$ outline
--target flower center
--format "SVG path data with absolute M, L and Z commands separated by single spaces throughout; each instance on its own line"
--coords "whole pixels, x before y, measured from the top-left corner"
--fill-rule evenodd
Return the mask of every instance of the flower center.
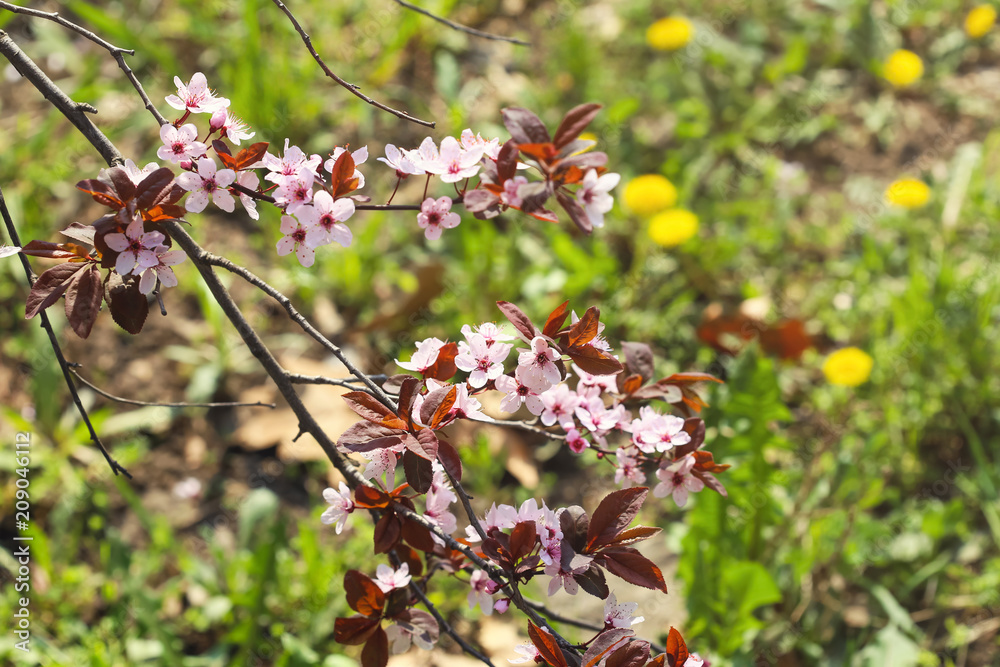
M 440 214 L 436 212 L 428 213 L 428 225 L 433 226 L 440 225 L 441 219 Z
M 293 232 L 292 237 L 297 243 L 301 243 L 305 241 L 306 232 L 303 228 L 298 228 Z

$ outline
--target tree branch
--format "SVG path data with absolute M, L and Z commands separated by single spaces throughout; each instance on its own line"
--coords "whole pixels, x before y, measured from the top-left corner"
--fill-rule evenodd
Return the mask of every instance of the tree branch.
M 5 9 L 11 12 L 53 21 L 79 34 L 110 52 L 120 68 L 140 96 L 146 109 L 152 114 L 158 124 L 162 126 L 170 122 L 161 115 L 148 97 L 139 81 L 124 59 L 124 54 L 134 55 L 135 51 L 114 46 L 94 33 L 62 17 L 56 12 L 46 12 L 14 5 L 8 2 L 0 1 L 0 8 Z
M 131 480 L 132 475 L 112 457 L 97 434 L 89 418 L 89 414 L 83 405 L 76 387 L 70 374 L 70 369 L 46 312 L 44 310 L 39 313 L 41 325 L 46 331 L 51 346 L 62 371 L 64 379 L 69 389 L 76 407 L 90 434 L 92 442 L 99 448 L 115 475 L 121 473 Z M 21 246 L 20 240 L 6 204 L 2 189 L 0 187 L 0 209 L 8 234 L 13 245 Z M 29 286 L 34 287 L 34 275 L 26 256 L 19 253 L 20 260 L 24 269 Z M 0 40 L 6 36 L 0 30 Z
M 70 372 L 82 383 L 98 394 L 112 401 L 124 404 L 148 407 L 189 408 L 249 407 L 266 407 L 272 409 L 277 408 L 276 404 L 259 402 L 217 402 L 199 403 L 177 402 L 149 402 L 123 398 L 111 394 L 100 388 L 83 377 L 74 369 L 80 364 L 68 363 Z
M 455 30 L 485 39 L 507 42 L 523 46 L 530 46 L 531 43 L 518 39 L 486 32 L 457 23 L 436 15 L 428 11 L 403 0 L 395 0 L 396 3 L 403 7 L 428 17 L 445 25 Z
M 354 95 L 368 103 L 401 119 L 410 121 L 426 127 L 435 128 L 435 122 L 421 120 L 402 111 L 396 110 L 361 93 L 358 86 L 347 82 L 332 71 L 319 55 L 313 46 L 311 39 L 285 4 L 280 0 L 273 0 L 274 4 L 287 16 L 302 39 L 313 58 L 319 65 L 325 74 Z

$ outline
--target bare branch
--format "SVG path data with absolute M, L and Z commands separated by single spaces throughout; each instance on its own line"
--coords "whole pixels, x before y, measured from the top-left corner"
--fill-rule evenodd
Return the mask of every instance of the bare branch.
M 124 59 L 124 54 L 135 55 L 134 49 L 126 49 L 112 45 L 92 32 L 62 17 L 56 12 L 45 12 L 16 5 L 0 0 L 0 9 L 5 9 L 11 12 L 53 21 L 64 27 L 77 33 L 105 49 L 108 50 L 141 98 L 145 107 L 153 116 L 159 125 L 166 125 L 169 121 L 161 115 L 149 98 L 135 75 Z
M 77 409 L 88 429 L 93 443 L 99 448 L 115 475 L 121 473 L 131 480 L 132 475 L 111 456 L 96 432 L 90 420 L 89 415 L 81 400 L 76 387 L 70 374 L 71 370 L 63 354 L 59 343 L 46 312 L 42 310 L 39 314 L 42 327 L 46 330 L 50 343 L 63 374 L 64 379 L 69 389 Z M 8 234 L 13 245 L 21 246 L 20 240 L 6 204 L 2 189 L 0 187 L 0 209 Z M 20 259 L 30 287 L 34 285 L 34 275 L 26 256 L 19 253 Z M 7 36 L 0 31 L 0 41 Z
M 361 93 L 358 85 L 349 83 L 334 73 L 326 64 L 313 47 L 311 39 L 285 4 L 280 0 L 273 0 L 274 4 L 287 16 L 301 37 L 310 53 L 319 65 L 325 74 L 354 95 L 368 103 L 401 119 L 410 121 L 431 128 L 436 126 L 435 122 L 421 120 L 402 111 L 396 110 Z
M 428 11 L 403 0 L 395 0 L 396 3 L 403 7 L 428 17 L 445 25 L 455 30 L 469 34 L 480 38 L 498 41 L 502 41 L 524 46 L 530 46 L 531 43 L 518 39 L 486 32 L 457 23 L 436 15 Z
M 148 402 L 124 398 L 113 395 L 103 390 L 80 375 L 75 368 L 78 364 L 69 363 L 70 371 L 78 380 L 98 394 L 112 401 L 124 404 L 149 407 L 190 408 L 248 407 L 266 407 L 272 409 L 277 408 L 276 404 L 259 402 L 217 402 L 199 403 L 177 402 Z

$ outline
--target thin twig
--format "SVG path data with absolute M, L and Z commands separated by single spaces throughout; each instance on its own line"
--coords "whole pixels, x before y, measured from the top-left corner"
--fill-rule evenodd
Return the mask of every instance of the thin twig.
M 426 16 L 447 26 L 455 30 L 485 39 L 507 42 L 523 46 L 530 46 L 531 43 L 518 39 L 486 32 L 457 23 L 436 15 L 428 11 L 403 0 L 395 0 L 396 3 L 403 7 Z
M 354 390 L 360 389 L 355 385 L 361 381 L 357 378 L 332 378 L 325 376 L 313 376 L 289 373 L 287 376 L 292 383 L 299 384 L 330 385 L 338 386 Z
M 363 210 L 386 211 L 400 210 L 421 211 L 421 205 L 391 204 L 355 204 L 355 210 Z M 236 183 L 232 183 L 229 188 L 257 200 L 275 204 L 276 201 L 274 197 L 256 191 Z M 461 197 L 453 201 L 460 204 Z
M 199 403 L 177 402 L 147 402 L 115 396 L 98 387 L 83 377 L 72 367 L 77 364 L 70 364 L 70 372 L 85 385 L 100 395 L 115 402 L 131 405 L 149 407 L 188 408 L 250 407 L 266 407 L 272 409 L 277 408 L 276 404 L 259 402 L 217 402 Z
M 134 49 L 126 49 L 112 45 L 92 32 L 62 17 L 56 12 L 47 12 L 23 7 L 6 2 L 0 0 L 0 7 L 14 13 L 50 20 L 79 34 L 103 48 L 108 50 L 141 98 L 145 107 L 153 116 L 159 125 L 166 125 L 169 121 L 162 116 L 150 100 L 141 84 L 131 69 L 124 60 L 124 54 L 135 55 Z
M 87 427 L 94 444 L 99 448 L 115 475 L 120 472 L 130 479 L 132 475 L 111 456 L 96 432 L 90 420 L 89 415 L 81 400 L 76 387 L 70 374 L 70 369 L 46 312 L 42 310 L 39 314 L 42 327 L 46 330 L 50 343 L 63 374 L 64 379 L 69 389 L 77 409 Z M 0 187 L 0 209 L 10 240 L 14 246 L 21 246 L 20 240 L 6 204 L 2 189 Z M 19 254 L 20 259 L 26 275 L 29 286 L 33 287 L 35 280 L 31 267 L 25 255 Z
M 313 58 L 319 65 L 325 74 L 354 95 L 368 103 L 401 119 L 410 121 L 431 128 L 436 126 L 435 122 L 421 120 L 402 111 L 396 110 L 361 93 L 358 85 L 349 83 L 334 73 L 326 64 L 314 48 L 310 37 L 305 31 L 292 13 L 281 0 L 273 0 L 274 4 L 287 16 L 302 39 Z
M 517 420 L 495 420 L 489 423 L 492 425 L 503 426 L 538 434 L 554 440 L 565 440 L 568 435 L 553 432 L 529 422 Z

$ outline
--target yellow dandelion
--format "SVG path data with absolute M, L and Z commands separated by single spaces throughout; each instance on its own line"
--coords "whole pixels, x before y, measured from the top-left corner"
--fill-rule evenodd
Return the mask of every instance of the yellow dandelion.
M 997 18 L 997 12 L 992 5 L 983 4 L 973 8 L 968 14 L 965 21 L 965 31 L 972 39 L 979 39 L 988 33 L 993 27 Z
M 854 387 L 864 383 L 869 379 L 874 363 L 872 357 L 857 347 L 848 347 L 834 352 L 827 358 L 822 367 L 823 372 L 827 380 L 832 384 L 839 386 Z
M 884 66 L 884 76 L 894 87 L 903 88 L 911 85 L 923 76 L 924 66 L 922 60 L 918 55 L 909 50 L 901 49 L 891 54 Z
M 637 177 L 629 182 L 626 186 L 623 193 L 623 200 L 625 204 L 631 211 L 640 216 L 647 217 L 672 207 L 677 202 L 677 191 L 673 184 L 664 176 L 657 174 L 648 174 Z
M 668 17 L 655 22 L 647 28 L 646 38 L 649 45 L 658 50 L 671 51 L 681 49 L 689 43 L 694 33 L 694 28 L 690 21 L 682 17 Z
M 679 245 L 691 238 L 697 233 L 699 226 L 699 221 L 696 215 L 685 209 L 671 209 L 655 215 L 650 221 L 648 231 L 650 238 L 656 243 L 665 247 L 671 247 Z
M 894 182 L 888 187 L 885 193 L 885 197 L 888 202 L 894 205 L 909 209 L 919 208 L 927 204 L 930 199 L 930 187 L 923 182 L 915 179 L 902 179 Z

